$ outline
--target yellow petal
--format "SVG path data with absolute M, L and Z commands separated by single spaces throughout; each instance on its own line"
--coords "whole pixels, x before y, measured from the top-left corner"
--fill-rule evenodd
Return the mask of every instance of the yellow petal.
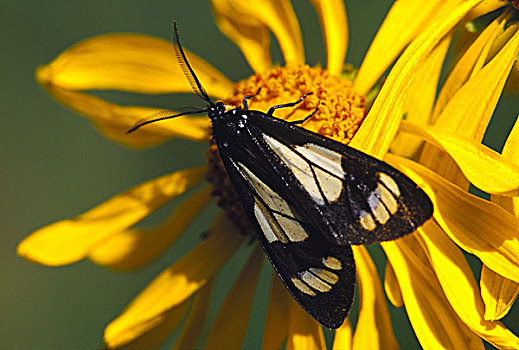
M 433 119 L 435 120 L 448 102 L 460 88 L 471 76 L 474 72 L 475 66 L 482 54 L 486 59 L 486 53 L 491 45 L 491 43 L 502 28 L 506 22 L 501 17 L 491 22 L 466 51 L 461 58 L 458 59 L 456 64 L 450 73 L 443 86 L 438 96 L 433 113 Z
M 322 350 L 326 349 L 323 331 L 321 325 L 305 312 L 295 300 L 291 300 L 290 313 L 289 311 L 288 338 L 286 348 L 288 350 Z
M 133 225 L 172 199 L 182 194 L 202 181 L 206 171 L 205 166 L 180 171 L 157 178 L 135 187 L 110 199 L 85 213 L 74 218 L 60 221 L 39 229 L 21 242 L 16 252 L 25 259 L 42 264 L 52 266 L 66 265 L 80 260 L 88 256 L 94 246 L 105 239 L 124 230 Z
M 236 250 L 244 240 L 243 236 L 239 234 L 231 222 L 225 217 L 221 217 L 212 228 L 210 236 L 182 258 L 161 273 L 131 302 L 122 314 L 108 325 L 105 331 L 105 339 L 108 343 L 117 342 L 121 339 L 134 339 L 147 330 L 150 322 L 174 307 L 182 303 L 203 286 L 212 278 L 221 266 Z
M 142 119 L 155 115 L 164 109 L 135 106 L 122 106 L 108 102 L 100 98 L 81 92 L 67 90 L 52 86 L 46 86 L 49 93 L 60 102 L 91 121 L 104 135 L 112 140 L 131 147 L 141 148 L 155 145 L 174 137 L 178 137 L 198 141 L 207 141 L 210 135 L 209 120 L 207 116 L 200 117 L 196 116 L 187 116 L 168 121 L 153 123 L 130 134 L 125 133 Z
M 393 305 L 398 308 L 403 305 L 402 295 L 396 278 L 394 270 L 388 260 L 386 264 L 384 284 L 385 291 L 388 298 Z
M 173 44 L 169 41 L 141 34 L 105 34 L 81 41 L 62 53 L 51 63 L 38 69 L 37 76 L 39 82 L 44 85 L 53 85 L 70 90 L 118 90 L 148 94 L 161 94 L 177 92 L 190 92 L 191 89 L 175 55 Z M 220 98 L 225 98 L 232 90 L 232 83 L 216 69 L 200 58 L 191 53 L 186 52 L 188 59 L 199 79 L 210 95 Z
M 237 45 L 247 60 L 251 68 L 256 72 L 262 72 L 270 68 L 272 65 L 270 54 L 270 32 L 265 24 L 258 20 L 250 17 L 244 17 L 236 14 L 232 1 L 217 1 L 213 0 L 212 3 L 216 23 L 221 31 Z
M 507 159 L 515 164 L 519 164 L 519 123 L 516 117 L 516 122 L 509 135 L 507 139 L 503 148 L 502 153 L 503 158 Z M 519 218 L 519 197 L 508 197 L 497 195 L 492 195 L 491 198 L 492 202 L 496 203 L 511 213 L 516 217 Z
M 144 323 L 135 325 L 134 329 L 129 329 L 126 333 L 118 337 L 104 338 L 108 349 L 138 350 L 143 349 L 152 349 L 157 348 L 165 342 L 170 337 L 172 332 L 176 329 L 183 318 L 189 304 L 188 300 Z M 132 336 L 136 334 L 139 336 Z
M 402 238 L 395 241 L 380 243 L 384 250 L 391 264 L 398 273 L 396 274 L 401 290 L 407 313 L 416 335 L 423 348 L 428 349 L 483 349 L 483 345 L 480 339 L 461 322 L 447 300 L 437 280 L 431 267 L 423 257 L 423 253 L 412 234 Z
M 461 19 L 470 9 L 483 0 L 468 0 L 462 2 L 432 24 L 412 42 L 395 64 L 374 103 L 369 113 L 349 145 L 364 152 L 379 158 L 387 151 L 391 142 L 396 134 L 403 112 L 403 104 L 407 89 L 414 74 L 437 44 Z M 450 1 L 449 5 L 457 1 Z
M 441 128 L 453 130 L 464 136 L 480 142 L 482 139 L 500 96 L 505 83 L 519 51 L 519 30 L 515 35 L 499 53 L 467 82 L 458 91 L 449 101 L 436 121 L 435 125 Z
M 325 41 L 327 56 L 327 69 L 330 73 L 339 76 L 342 72 L 348 44 L 348 27 L 345 4 L 343 0 L 311 0 L 319 15 L 321 27 Z
M 240 17 L 242 21 L 250 21 L 254 24 L 260 23 L 266 25 L 273 33 L 277 38 L 285 59 L 286 63 L 305 63 L 302 37 L 296 15 L 290 1 L 286 0 L 251 0 L 247 1 L 231 0 L 212 0 L 213 7 L 227 17 Z
M 487 320 L 492 321 L 500 319 L 506 315 L 515 301 L 519 292 L 519 284 L 503 277 L 495 273 L 484 265 L 483 265 L 481 273 L 480 283 L 481 293 L 485 306 L 485 311 L 484 318 Z
M 508 195 L 519 195 L 519 166 L 508 160 L 496 152 L 484 145 L 469 138 L 461 136 L 456 132 L 449 131 L 438 127 L 431 127 L 419 125 L 403 121 L 401 124 L 401 130 L 423 138 L 445 151 L 452 157 L 463 173 L 472 184 L 482 190 L 489 193 Z
M 355 88 L 357 92 L 363 95 L 367 94 L 374 84 L 408 44 L 415 37 L 422 31 L 425 23 L 430 20 L 435 11 L 441 6 L 440 2 L 421 0 L 399 0 L 394 3 L 379 29 L 366 54 L 355 80 Z
M 209 331 L 204 348 L 209 350 L 214 349 L 229 349 L 227 350 L 241 349 L 250 317 L 251 308 L 264 257 L 263 251 L 260 245 L 256 244 L 254 249 L 233 286 L 227 295 Z
M 425 125 L 429 124 L 431 111 L 436 97 L 438 83 L 440 75 L 451 39 L 452 34 L 446 35 L 441 41 L 433 50 L 422 66 L 418 70 L 410 86 L 405 102 L 405 120 L 412 122 L 419 125 Z M 410 158 L 414 158 L 423 142 L 420 138 L 410 134 L 405 134 L 399 133 L 391 145 L 391 152 Z
M 496 10 L 501 7 L 505 6 L 506 4 L 507 3 L 500 0 L 485 0 L 470 11 L 465 19 L 465 20 L 469 21 L 475 18 L 477 18 L 484 15 Z
M 467 193 L 439 176 L 416 163 L 387 153 L 385 159 L 402 171 L 428 194 L 434 206 L 434 218 L 454 242 L 468 252 L 477 256 L 483 263 L 496 272 L 514 281 L 519 282 L 519 220 L 502 208 L 492 203 Z
M 332 350 L 352 350 L 352 328 L 347 318 L 342 325 L 335 331 L 335 337 L 334 337 Z
M 366 248 L 361 246 L 353 246 L 359 286 L 360 298 L 360 307 L 359 316 L 353 339 L 353 349 L 398 349 L 399 347 L 393 331 L 385 297 L 376 268 Z
M 96 264 L 119 270 L 126 270 L 135 269 L 141 267 L 157 257 L 170 247 L 177 238 L 208 203 L 210 199 L 210 194 L 211 188 L 208 186 L 202 190 L 195 194 L 189 197 L 178 205 L 167 220 L 159 226 L 144 230 L 138 229 L 129 229 L 116 234 L 101 242 L 93 248 L 88 257 Z
M 174 350 L 195 349 L 203 328 L 202 326 L 205 322 L 209 313 L 211 292 L 214 284 L 214 279 L 211 280 L 197 292 L 193 299 L 193 302 L 187 318 L 183 325 L 182 330 L 175 342 L 172 348 Z
M 484 319 L 484 305 L 471 269 L 463 254 L 434 221 L 433 221 L 418 229 L 422 242 L 435 273 L 450 304 L 464 323 L 483 339 L 499 348 L 515 349 L 519 347 L 519 339 L 498 321 L 491 322 Z
M 289 307 L 291 299 L 285 287 L 275 272 L 272 276 L 272 280 L 268 307 L 266 316 L 265 327 L 263 335 L 262 346 L 262 350 L 276 350 L 281 347 L 287 336 Z

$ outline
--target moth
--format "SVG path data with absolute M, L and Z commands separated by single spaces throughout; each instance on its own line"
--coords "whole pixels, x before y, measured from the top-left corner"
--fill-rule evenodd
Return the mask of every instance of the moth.
M 134 126 L 129 133 L 147 124 L 190 114 L 207 113 L 212 123 L 213 138 L 230 179 L 256 232 L 257 237 L 276 272 L 294 299 L 314 318 L 324 326 L 335 329 L 341 326 L 348 314 L 353 300 L 356 280 L 356 269 L 351 245 L 365 245 L 396 239 L 414 231 L 432 216 L 433 206 L 427 195 L 407 176 L 386 163 L 331 139 L 297 126 L 315 113 L 317 109 L 305 119 L 293 122 L 285 121 L 272 116 L 277 109 L 292 107 L 303 101 L 307 94 L 297 101 L 271 107 L 267 113 L 248 108 L 248 102 L 254 95 L 244 97 L 243 106 L 228 110 L 222 102 L 213 102 L 204 89 L 188 61 L 181 45 L 175 22 L 175 49 L 178 60 L 194 90 L 208 105 L 206 109 L 152 117 Z

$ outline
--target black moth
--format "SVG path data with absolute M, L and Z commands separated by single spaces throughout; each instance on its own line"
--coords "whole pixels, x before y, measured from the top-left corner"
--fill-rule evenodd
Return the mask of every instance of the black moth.
M 223 102 L 214 103 L 203 88 L 188 62 L 181 45 L 175 22 L 175 48 L 178 59 L 194 91 L 209 104 L 206 109 L 154 117 L 137 124 L 129 133 L 149 123 L 195 113 L 207 113 L 212 123 L 213 137 L 224 165 L 262 246 L 278 275 L 295 300 L 314 318 L 324 326 L 335 329 L 341 326 L 348 314 L 353 300 L 356 278 L 356 270 L 351 245 L 376 243 L 396 239 L 414 231 L 432 216 L 433 206 L 427 195 L 409 178 L 386 163 L 338 142 L 297 126 L 305 120 L 290 122 L 274 118 L 275 109 L 293 107 L 307 97 L 294 102 L 272 107 L 267 113 L 249 109 L 246 102 L 254 95 L 244 97 L 242 106 L 227 111 Z

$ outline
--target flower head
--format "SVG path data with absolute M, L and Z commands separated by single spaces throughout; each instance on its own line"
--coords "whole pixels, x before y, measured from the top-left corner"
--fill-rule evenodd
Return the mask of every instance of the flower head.
M 425 347 L 481 347 L 483 339 L 499 347 L 518 348 L 519 339 L 497 320 L 507 312 L 519 289 L 519 247 L 516 197 L 519 193 L 519 174 L 515 128 L 501 156 L 480 143 L 519 49 L 519 32 L 509 21 L 514 2 L 493 20 L 463 54 L 436 96 L 439 78 L 455 25 L 494 10 L 496 1 L 473 0 L 441 2 L 401 0 L 394 4 L 353 81 L 343 72 L 347 41 L 347 24 L 344 2 L 311 0 L 319 15 L 327 50 L 327 69 L 305 66 L 301 32 L 290 1 L 260 1 L 212 0 L 218 27 L 239 46 L 256 74 L 234 84 L 201 59 L 188 52 L 189 60 L 208 93 L 230 105 L 240 105 L 244 96 L 262 90 L 251 102 L 254 109 L 265 111 L 271 106 L 296 100 L 309 91 L 314 93 L 297 108 L 275 116 L 296 121 L 320 104 L 319 112 L 304 126 L 391 163 L 415 181 L 429 195 L 435 206 L 434 218 L 411 236 L 381 244 L 388 258 L 385 277 L 385 292 L 394 306 L 404 306 L 420 343 Z M 88 258 L 100 265 L 119 270 L 135 269 L 149 262 L 168 248 L 213 196 L 226 213 L 214 220 L 208 236 L 195 248 L 156 277 L 105 331 L 105 341 L 110 349 L 125 345 L 150 347 L 161 343 L 175 328 L 182 328 L 175 346 L 179 349 L 195 347 L 207 317 L 209 299 L 217 271 L 246 240 L 250 230 L 213 146 L 209 146 L 207 166 L 184 170 L 146 182 L 118 195 L 74 219 L 63 220 L 36 231 L 19 245 L 18 253 L 28 260 L 55 267 Z M 119 106 L 81 91 L 111 89 L 152 94 L 190 91 L 170 43 L 144 35 L 112 34 L 84 40 L 38 70 L 37 79 L 56 99 L 90 119 L 101 132 L 113 140 L 135 147 L 147 147 L 177 136 L 207 142 L 211 131 L 207 117 L 178 118 L 173 121 L 152 124 L 128 136 L 124 134 L 136 121 L 158 112 L 157 108 Z M 347 320 L 336 333 L 333 347 L 396 348 L 383 287 L 369 252 L 363 246 L 355 246 L 354 251 L 358 274 L 360 309 L 354 335 Z M 262 251 L 254 243 L 249 258 L 212 323 L 205 344 L 205 348 L 239 348 L 243 340 L 262 263 Z M 287 348 L 324 346 L 322 328 L 291 300 L 279 280 L 273 276 L 262 346 L 278 349 L 287 338 Z M 135 224 L 172 199 L 188 191 L 195 192 L 178 206 L 162 225 L 148 229 L 133 228 Z M 271 31 L 277 39 L 287 64 L 281 67 L 272 64 L 269 53 Z M 475 255 L 483 264 L 480 290 L 462 251 Z M 399 56 L 368 111 L 366 100 L 377 81 Z M 498 205 L 469 194 L 468 183 L 494 195 Z M 210 184 L 199 186 L 208 177 Z

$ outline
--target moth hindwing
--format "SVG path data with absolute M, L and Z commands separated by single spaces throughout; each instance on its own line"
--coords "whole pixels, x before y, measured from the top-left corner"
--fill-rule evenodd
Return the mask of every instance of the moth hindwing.
M 355 284 L 355 265 L 351 245 L 376 243 L 398 238 L 415 230 L 432 216 L 433 206 L 426 194 L 406 176 L 386 163 L 335 141 L 297 126 L 299 122 L 289 122 L 275 118 L 273 114 L 276 109 L 293 107 L 304 99 L 306 95 L 297 101 L 273 107 L 266 113 L 249 109 L 246 101 L 254 96 L 245 96 L 243 106 L 228 110 L 222 102 L 213 102 L 201 85 L 189 63 L 181 46 L 175 23 L 175 46 L 178 59 L 195 93 L 209 104 L 206 109 L 163 116 L 146 120 L 133 127 L 130 133 L 149 123 L 195 113 L 207 112 L 212 123 L 213 137 L 226 170 L 262 246 L 277 273 L 293 297 L 309 314 L 326 327 L 338 328 L 347 316 L 353 300 Z

